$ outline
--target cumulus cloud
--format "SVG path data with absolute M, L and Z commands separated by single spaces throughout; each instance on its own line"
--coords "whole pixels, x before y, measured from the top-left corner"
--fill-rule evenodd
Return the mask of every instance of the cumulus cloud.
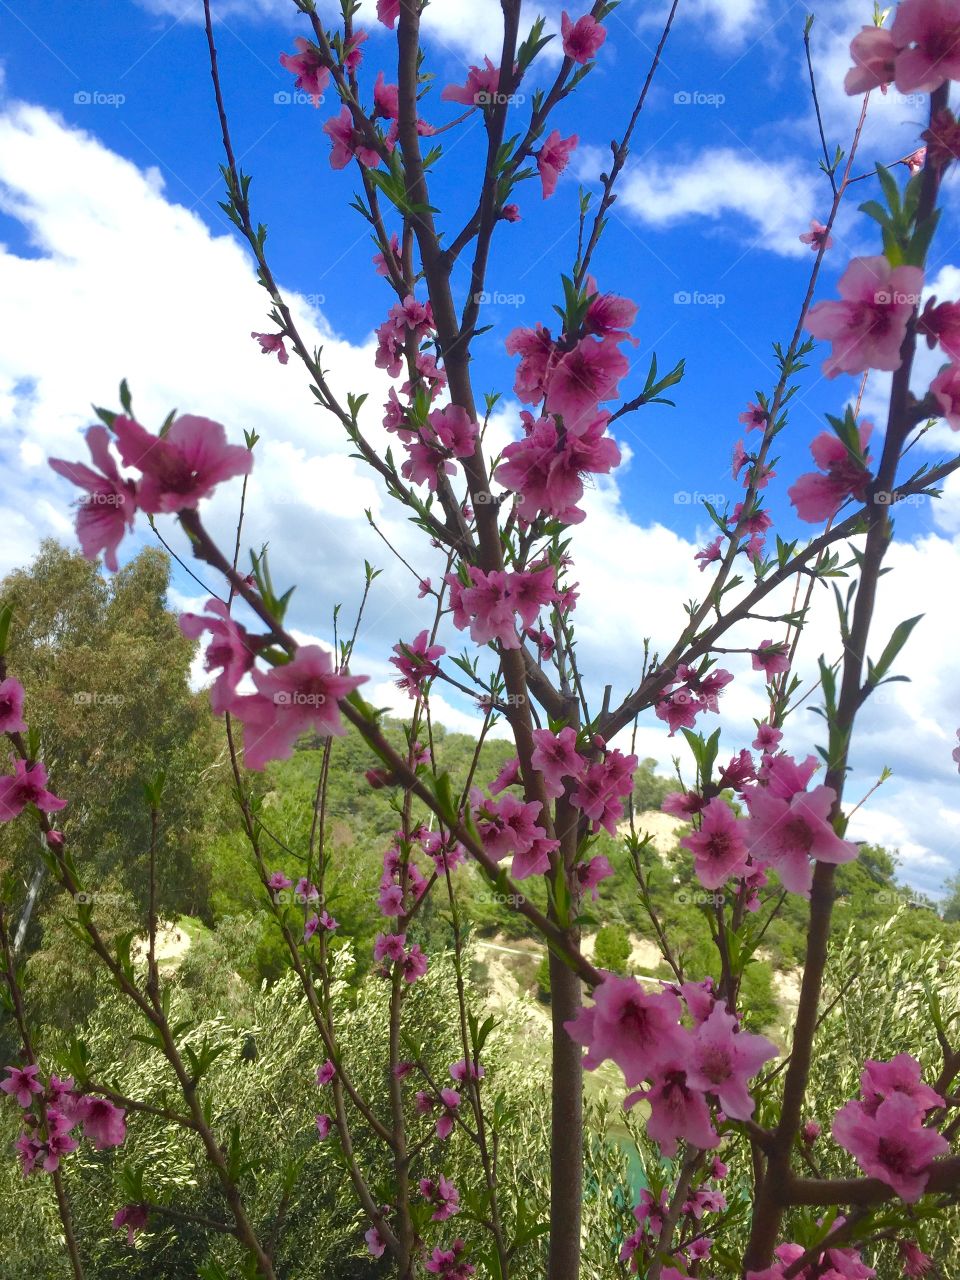
M 441 0 L 427 6 L 423 13 L 422 24 L 425 37 L 452 54 L 478 56 L 488 52 L 493 56 L 500 43 L 497 32 L 502 36 L 503 18 L 499 0 Z M 236 23 L 272 21 L 292 24 L 293 12 L 289 0 L 216 0 L 213 7 L 215 21 Z M 135 0 L 139 5 L 150 13 L 177 21 L 203 22 L 203 9 L 198 0 Z M 362 0 L 354 24 L 365 27 L 375 36 L 389 37 L 389 32 L 377 21 L 376 0 Z M 559 30 L 560 7 L 529 4 L 524 7 L 523 20 L 529 24 L 544 10 L 548 18 L 548 31 Z M 317 11 L 331 27 L 340 21 L 340 4 L 331 0 L 320 0 Z M 543 55 L 550 59 L 559 57 L 557 50 L 548 45 Z
M 675 157 L 669 164 L 649 161 L 628 169 L 620 193 L 618 207 L 629 211 L 642 225 L 658 231 L 700 220 L 710 222 L 732 240 L 745 246 L 751 243 L 784 256 L 802 258 L 807 251 L 798 238 L 798 227 L 804 228 L 820 207 L 817 175 L 804 166 L 790 160 L 767 160 L 751 150 L 732 147 L 709 148 L 680 163 Z

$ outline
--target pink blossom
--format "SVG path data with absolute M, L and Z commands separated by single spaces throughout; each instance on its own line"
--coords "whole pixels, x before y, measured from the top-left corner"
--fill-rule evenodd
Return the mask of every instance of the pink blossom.
M 112 1220 L 112 1227 L 116 1230 L 126 1229 L 127 1235 L 127 1245 L 134 1246 L 137 1232 L 144 1230 L 148 1226 L 149 1212 L 147 1206 L 140 1204 L 131 1204 L 123 1207 L 117 1211 Z
M 224 714 L 241 678 L 253 665 L 256 652 L 252 638 L 246 630 L 232 619 L 228 606 L 222 600 L 212 597 L 205 603 L 206 614 L 185 613 L 180 615 L 179 626 L 183 636 L 195 639 L 208 630 L 212 638 L 205 652 L 205 668 L 208 672 L 220 669 L 220 674 L 210 690 L 211 707 L 215 714 Z
M 323 60 L 320 50 L 303 37 L 296 37 L 294 42 L 300 52 L 294 55 L 281 52 L 279 60 L 282 66 L 296 76 L 295 87 L 310 95 L 314 107 L 318 107 L 329 82 L 330 72 Z
M 815 461 L 824 474 L 813 472 L 803 474 L 787 491 L 800 519 L 813 523 L 819 523 L 832 518 L 849 497 L 864 502 L 872 474 L 865 465 L 868 455 L 867 445 L 872 431 L 872 424 L 864 421 L 859 428 L 861 458 L 855 457 L 832 431 L 821 432 L 811 443 L 810 448 Z
M 428 422 L 439 445 L 459 458 L 471 456 L 475 450 L 477 434 L 477 423 L 460 405 L 449 405 L 441 409 L 435 410 L 429 415 Z
M 97 425 L 87 429 L 86 441 L 97 472 L 83 464 L 56 458 L 48 458 L 51 469 L 87 492 L 79 501 L 76 522 L 76 530 L 82 553 L 87 560 L 94 560 L 101 551 L 105 552 L 104 563 L 112 573 L 118 570 L 117 549 L 125 533 L 132 528 L 138 503 L 134 483 L 121 478 L 117 464 L 109 446 L 110 438 L 105 427 Z
M 392 30 L 398 20 L 400 11 L 400 0 L 377 0 L 377 15 L 380 22 Z
M 516 203 L 508 203 L 503 206 L 501 210 L 501 217 L 505 220 L 512 223 L 519 222 L 521 218 L 519 207 Z
M 532 758 L 533 767 L 542 772 L 547 795 L 555 799 L 564 793 L 564 778 L 578 778 L 588 763 L 576 750 L 577 731 L 568 725 L 555 734 L 548 729 L 534 730 L 533 735 L 535 746 Z
M 561 432 L 551 415 L 534 421 L 531 415 L 524 412 L 525 439 L 506 445 L 494 478 L 519 496 L 517 511 L 521 518 L 531 523 L 542 515 L 549 515 L 567 524 L 580 523 L 586 516 L 577 504 L 584 493 L 583 477 L 588 474 L 606 474 L 619 464 L 621 456 L 615 441 L 603 433 L 608 415 L 600 414 L 579 433 Z
M 922 1251 L 916 1241 L 908 1240 L 902 1240 L 897 1243 L 904 1269 L 904 1276 L 909 1280 L 920 1280 L 932 1270 L 934 1260 Z
M 517 785 L 520 780 L 520 764 L 517 756 L 505 762 L 493 783 L 491 783 L 488 789 L 491 795 L 498 795 L 511 786 Z
M 751 855 L 773 865 L 786 889 L 807 896 L 812 880 L 812 869 L 809 859 L 837 864 L 854 860 L 858 855 L 857 846 L 840 838 L 829 820 L 837 795 L 831 787 L 819 786 L 808 792 L 797 792 L 789 800 L 778 797 L 769 787 L 760 786 L 747 792 L 746 797 L 751 819 L 747 823 L 748 845 Z
M 401 247 L 397 234 L 393 233 L 390 238 L 388 248 L 395 271 L 399 274 L 402 272 Z M 388 277 L 389 272 L 385 255 L 381 250 L 373 256 L 372 261 L 375 266 L 377 275 Z M 391 395 L 396 399 L 396 392 L 391 387 Z
M 956 0 L 901 0 L 890 32 L 891 40 L 897 47 L 895 84 L 900 93 L 932 93 L 947 81 L 960 79 L 960 2 Z
M 438 1222 L 446 1221 L 452 1216 L 459 1212 L 459 1191 L 453 1183 L 441 1174 L 436 1182 L 427 1178 L 420 1179 L 419 1188 L 421 1193 L 434 1207 L 434 1211 L 431 1215 L 431 1220 Z
M 844 372 L 855 374 L 871 369 L 891 371 L 900 368 L 902 346 L 908 322 L 919 301 L 923 285 L 923 269 L 913 266 L 892 267 L 885 256 L 853 258 L 837 285 L 842 301 L 820 301 L 809 311 L 805 326 L 815 337 L 831 341 L 833 349 L 823 366 L 825 376 L 833 378 Z
M 615 397 L 620 379 L 628 372 L 629 363 L 618 347 L 618 339 L 612 335 L 599 340 L 584 338 L 571 350 L 561 356 L 552 370 L 546 400 L 546 409 L 562 417 L 566 431 L 578 434 L 587 427 L 596 416 L 598 403 Z
M 322 1087 L 331 1082 L 337 1072 L 334 1064 L 329 1058 L 316 1070 L 316 1083 L 318 1087 Z
M 761 642 L 757 650 L 753 651 L 751 655 L 753 669 L 764 672 L 768 677 L 788 671 L 790 666 L 790 660 L 786 645 L 782 643 L 775 643 L 769 639 Z
M 761 722 L 757 727 L 757 735 L 751 744 L 755 749 L 764 753 L 769 753 L 776 750 L 783 736 L 783 732 L 766 722 Z
M 440 1280 L 467 1280 L 475 1274 L 475 1268 L 461 1258 L 466 1247 L 464 1239 L 456 1238 L 448 1251 L 437 1246 L 424 1262 L 425 1269 L 428 1273 L 438 1276 Z
M 370 1227 L 364 1234 L 364 1238 L 367 1244 L 368 1251 L 373 1257 L 378 1258 L 382 1257 L 386 1249 L 386 1243 L 382 1238 L 376 1227 Z M 399 13 L 399 0 L 396 0 L 396 5 L 397 13 Z M 384 1 L 378 0 L 378 7 Z M 386 25 L 393 26 L 392 22 Z
M 944 367 L 931 384 L 930 391 L 939 404 L 943 416 L 953 430 L 960 431 L 960 364 L 952 363 Z
M 694 1031 L 692 1052 L 682 1060 L 687 1063 L 688 1079 L 692 1086 L 716 1095 L 725 1114 L 739 1120 L 748 1120 L 754 1112 L 754 1104 L 746 1085 L 764 1063 L 777 1055 L 776 1047 L 765 1037 L 738 1030 L 736 1018 L 718 1001 L 710 1014 Z
M 960 302 L 946 302 L 937 304 L 935 298 L 931 298 L 927 302 L 917 322 L 917 332 L 925 338 L 929 347 L 933 348 L 938 342 L 944 351 L 955 360 L 960 360 Z
M 699 562 L 699 566 L 701 573 L 705 570 L 709 564 L 719 562 L 722 558 L 721 548 L 723 543 L 722 535 L 717 537 L 709 544 L 697 552 L 694 558 Z
M 702 885 L 709 889 L 718 889 L 732 876 L 742 875 L 746 870 L 748 850 L 745 838 L 745 824 L 735 816 L 729 806 L 720 797 L 715 797 L 704 807 L 700 829 L 681 838 L 680 844 L 694 854 L 696 874 Z
M 577 878 L 581 891 L 590 890 L 593 902 L 598 900 L 598 886 L 604 880 L 614 875 L 614 870 L 605 854 L 600 854 L 585 862 L 578 863 L 575 870 Z
M 401 673 L 401 678 L 395 683 L 415 698 L 422 690 L 425 682 L 435 677 L 440 669 L 437 661 L 446 651 L 443 646 L 428 644 L 428 631 L 424 630 L 408 644 L 401 643 L 393 647 L 396 656 L 389 660 Z
M 483 69 L 471 64 L 465 85 L 446 85 L 441 94 L 441 100 L 457 102 L 467 106 L 486 106 L 496 102 L 499 90 L 500 68 L 495 66 L 489 57 L 485 57 Z
M 264 672 L 253 670 L 253 679 L 258 691 L 255 695 L 234 697 L 227 709 L 244 724 L 244 754 L 246 767 L 261 770 L 269 760 L 289 758 L 298 737 L 310 730 L 325 736 L 344 734 L 337 702 L 362 684 L 368 678 L 348 676 L 334 671 L 331 655 L 318 645 L 300 646 L 290 662 Z
M 505 340 L 505 348 L 508 354 L 521 356 L 514 384 L 514 392 L 523 404 L 538 404 L 545 396 L 555 352 L 554 344 L 549 331 L 539 322 L 534 328 L 519 328 L 512 330 Z
M 716 784 L 720 790 L 731 788 L 737 791 L 742 791 L 746 784 L 756 780 L 753 758 L 748 750 L 742 748 L 721 770 Z
M 911 175 L 914 175 L 922 170 L 926 161 L 927 149 L 923 147 L 918 149 L 906 157 L 902 161 L 907 167 Z
M 471 583 L 465 586 L 455 574 L 448 574 L 445 579 L 449 587 L 449 597 L 453 612 L 454 625 L 462 630 L 469 626 L 472 639 L 479 645 L 496 640 L 506 649 L 520 648 L 520 641 L 516 634 L 515 613 L 508 589 L 508 574 L 501 571 L 486 572 L 471 564 L 466 570 Z
M 594 276 L 588 276 L 585 285 L 587 295 L 590 299 L 583 325 L 584 332 L 602 337 L 616 335 L 622 340 L 626 339 L 628 331 L 634 323 L 639 309 L 637 305 L 628 298 L 611 293 L 600 293 Z M 636 345 L 637 340 L 630 339 Z
M 899 1094 L 908 1097 L 921 1114 L 944 1105 L 944 1098 L 922 1080 L 920 1063 L 908 1053 L 901 1053 L 888 1062 L 867 1060 L 861 1075 L 861 1096 L 863 1109 L 867 1115 L 874 1115 L 883 1100 Z
M 330 1116 L 325 1113 L 320 1113 L 316 1115 L 315 1120 L 319 1140 L 323 1141 L 330 1135 L 332 1128 L 332 1121 Z
M 30 1064 L 23 1068 L 11 1066 L 6 1067 L 7 1077 L 4 1081 L 0 1082 L 0 1089 L 16 1100 L 19 1106 L 25 1109 L 31 1106 L 33 1096 L 44 1093 L 44 1088 L 38 1077 L 39 1067 L 35 1064 Z
M 563 140 L 558 130 L 554 129 L 548 137 L 535 157 L 541 180 L 544 200 L 549 198 L 555 191 L 559 175 L 565 170 L 571 154 L 578 144 L 579 140 L 578 135 L 573 135 Z
M 249 335 L 260 343 L 262 354 L 276 353 L 280 365 L 287 365 L 289 357 L 284 344 L 284 335 L 280 333 L 273 334 L 253 332 Z
M 362 29 L 357 29 L 344 44 L 343 53 L 343 66 L 349 74 L 354 74 L 360 65 L 363 54 L 362 46 L 369 38 L 368 32 Z
M 22 717 L 25 696 L 23 686 L 15 678 L 8 677 L 0 682 L 0 734 L 6 734 L 26 732 L 27 726 Z
M 63 809 L 68 802 L 57 797 L 46 789 L 47 777 L 45 766 L 40 762 L 29 763 L 18 756 L 13 762 L 14 774 L 0 776 L 0 823 L 14 819 L 30 804 L 46 813 Z
M 462 1085 L 468 1079 L 476 1081 L 482 1079 L 485 1075 L 483 1064 L 475 1061 L 468 1063 L 466 1059 L 461 1059 L 449 1066 L 448 1072 L 452 1080 Z
M 689 1049 L 689 1034 L 680 1025 L 680 1003 L 676 996 L 668 992 L 649 994 L 637 980 L 607 973 L 595 991 L 593 1006 L 580 1009 L 576 1018 L 563 1024 L 573 1040 L 587 1048 L 584 1063 L 592 1071 L 609 1057 L 620 1067 L 628 1084 L 637 1085 L 676 1058 L 683 1062 Z
M 125 1112 L 105 1098 L 86 1096 L 79 1101 L 77 1108 L 78 1120 L 82 1123 L 84 1135 L 98 1151 L 122 1145 L 126 1137 Z
M 461 1098 L 458 1092 L 449 1088 L 445 1088 L 440 1091 L 440 1098 L 444 1108 L 442 1113 L 436 1121 L 435 1130 L 437 1137 L 444 1141 L 448 1139 L 453 1130 L 455 1122 L 455 1114 L 461 1103 Z
M 631 793 L 633 786 L 633 774 L 637 765 L 636 755 L 625 756 L 617 748 L 608 752 L 603 760 L 590 762 L 577 781 L 571 800 L 591 822 L 591 830 L 595 833 L 602 828 L 615 836 L 617 823 L 623 817 L 623 799 Z
M 426 974 L 428 967 L 428 959 L 426 955 L 418 944 L 413 944 L 402 959 L 400 966 L 404 981 L 410 986 Z
M 380 933 L 375 937 L 374 954 L 374 959 L 379 963 L 389 960 L 391 962 L 402 962 L 405 956 L 405 934 L 386 934 Z
M 331 167 L 337 170 L 345 168 L 354 156 L 364 168 L 375 168 L 379 165 L 380 157 L 377 150 L 364 144 L 363 135 L 355 129 L 352 115 L 348 106 L 343 104 L 338 115 L 328 120 L 323 127 L 323 131 L 329 136 L 332 146 L 330 160 Z
M 687 820 L 702 810 L 703 806 L 703 801 L 701 796 L 694 792 L 671 792 L 666 795 L 661 805 L 661 811 L 679 819 Z
M 569 17 L 565 10 L 560 17 L 563 53 L 575 62 L 582 65 L 594 58 L 606 39 L 606 29 L 593 18 L 591 14 L 586 14 L 574 22 Z
M 849 95 L 858 95 L 880 88 L 885 92 L 887 85 L 893 81 L 895 72 L 895 61 L 900 47 L 887 29 L 871 25 L 864 26 L 851 43 L 850 51 L 855 65 L 847 72 L 844 82 L 845 92 Z
M 210 496 L 218 484 L 232 477 L 249 474 L 253 465 L 253 454 L 247 447 L 227 444 L 225 429 L 221 424 L 193 415 L 182 415 L 174 421 L 162 438 L 154 435 L 129 418 L 118 416 L 112 424 L 123 463 L 143 472 L 136 503 L 147 513 L 173 513 L 196 507 L 200 500 Z
M 692 1087 L 689 1082 L 685 1058 L 664 1064 L 656 1074 L 655 1082 L 650 1089 L 631 1095 L 627 1102 L 643 1097 L 650 1105 L 650 1115 L 646 1125 L 648 1135 L 660 1144 L 663 1154 L 668 1157 L 675 1156 L 679 1138 L 702 1150 L 718 1146 L 719 1138 L 710 1121 L 710 1115 L 702 1090 Z
M 750 402 L 746 410 L 738 416 L 738 421 L 746 426 L 747 431 L 754 430 L 764 430 L 768 420 L 768 412 L 760 403 Z
M 848 1102 L 835 1114 L 832 1131 L 835 1141 L 853 1155 L 864 1172 L 885 1182 L 907 1203 L 915 1203 L 925 1191 L 929 1174 L 928 1167 L 931 1161 L 949 1150 L 949 1144 L 942 1135 L 922 1125 L 920 1112 L 909 1096 L 897 1093 L 883 1100 L 873 1116 L 868 1115 L 859 1102 Z
M 300 877 L 297 883 L 295 891 L 297 902 L 304 903 L 314 902 L 319 900 L 319 891 L 316 886 L 309 881 L 306 877 Z
M 811 220 L 809 231 L 801 234 L 799 238 L 801 242 L 809 245 L 812 250 L 818 251 L 822 248 L 829 249 L 833 244 L 833 238 L 829 235 L 828 228 L 817 220 Z

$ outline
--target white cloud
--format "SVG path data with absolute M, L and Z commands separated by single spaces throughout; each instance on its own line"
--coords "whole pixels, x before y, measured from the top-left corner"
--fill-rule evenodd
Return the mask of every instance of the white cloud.
M 768 27 L 770 20 L 768 0 L 685 0 L 680 11 L 679 22 L 710 34 L 710 39 L 718 41 L 721 45 L 738 50 L 753 40 Z M 663 29 L 671 4 L 665 0 L 660 4 L 642 6 L 637 22 L 639 30 Z
M 488 53 L 494 60 L 502 42 L 503 22 L 502 10 L 498 0 L 437 0 L 425 7 L 421 26 L 427 38 L 453 55 L 478 57 Z M 212 9 L 215 22 L 284 22 L 292 29 L 299 20 L 288 0 L 215 0 Z M 138 4 L 150 13 L 178 21 L 203 22 L 203 8 L 199 0 L 137 0 Z M 362 0 L 355 21 L 355 26 L 364 27 L 374 36 L 390 38 L 390 34 L 377 19 L 375 0 Z M 548 18 L 547 31 L 558 31 L 560 6 L 526 3 L 521 23 L 521 36 L 539 13 L 545 13 Z M 332 0 L 320 0 L 318 10 L 324 21 L 333 29 L 340 20 L 340 5 Z M 560 56 L 554 47 L 547 46 L 542 56 L 551 60 Z
M 0 572 L 28 561 L 41 535 L 72 541 L 67 503 L 73 495 L 40 461 L 48 452 L 80 458 L 87 403 L 112 403 L 120 376 L 129 377 L 140 417 L 156 425 L 174 405 L 224 421 L 233 440 L 245 426 L 261 433 L 243 544 L 269 543 L 276 582 L 298 584 L 288 621 L 301 635 L 330 639 L 333 604 L 344 602 L 341 626 L 350 627 L 362 587 L 362 558 L 381 566 L 359 634 L 357 669 L 369 672 L 376 701 L 401 706 L 387 659 L 393 643 L 431 623 L 432 610 L 363 519 L 366 507 L 418 572 L 438 576 L 440 562 L 354 458 L 334 421 L 313 407 L 299 368 L 260 356 L 248 332 L 264 327 L 266 303 L 246 256 L 230 234 L 213 234 L 193 212 L 166 200 L 160 182 L 43 110 L 14 105 L 0 116 L 0 207 L 20 219 L 33 247 L 27 259 L 0 248 L 0 296 L 16 320 L 0 349 L 0 460 L 7 480 L 0 508 L 4 531 Z M 903 850 L 908 878 L 925 888 L 937 888 L 945 863 L 960 865 L 956 840 L 957 776 L 950 756 L 960 718 L 960 665 L 950 584 L 957 579 L 960 489 L 952 483 L 948 499 L 923 538 L 894 547 L 890 562 L 896 573 L 883 578 L 873 653 L 901 619 L 925 611 L 905 658 L 915 677 L 911 685 L 893 685 L 866 708 L 849 795 L 856 801 L 888 763 L 897 772 L 857 818 L 858 830 Z M 593 698 L 609 680 L 616 701 L 639 681 L 645 635 L 662 653 L 682 623 L 684 602 L 702 595 L 708 580 L 692 560 L 696 544 L 660 525 L 641 526 L 625 510 L 624 496 L 633 484 L 687 487 L 636 442 L 633 461 L 587 494 L 588 517 L 573 542 L 582 603 L 576 623 L 581 660 Z M 368 390 L 368 430 L 378 446 L 386 441 L 376 417 L 388 383 L 372 365 L 372 345 L 343 342 L 302 296 L 290 295 L 309 341 L 322 341 L 338 390 Z M 743 654 L 721 659 L 739 677 L 725 696 L 725 748 L 735 749 L 752 739 L 752 718 L 763 713 L 762 695 Z M 826 590 L 817 592 L 818 608 L 803 651 L 803 670 L 809 674 L 820 651 L 836 652 L 834 608 Z M 687 752 L 648 714 L 639 728 L 638 749 L 668 767 L 671 755 Z M 204 513 L 220 543 L 232 546 L 238 490 L 227 485 Z M 790 722 L 790 749 L 810 750 L 821 737 L 820 722 L 802 710 Z M 470 703 L 452 694 L 438 708 L 442 722 L 469 730 L 475 723 Z M 729 640 L 730 648 L 754 644 L 772 634 L 771 624 L 757 623 Z M 499 446 L 516 418 L 508 404 L 490 426 Z M 202 602 L 200 588 L 185 583 L 178 603 L 195 609 Z M 187 550 L 170 520 L 164 530 L 186 557 Z M 455 633 L 442 639 L 455 652 L 463 642 Z
M 627 169 L 620 191 L 618 207 L 627 209 L 644 225 L 658 231 L 696 220 L 711 222 L 734 242 L 761 247 L 789 257 L 803 257 L 809 250 L 797 239 L 819 208 L 819 186 L 816 172 L 791 160 L 766 160 L 755 153 L 728 147 L 707 149 L 685 161 L 675 157 L 669 163 L 647 162 Z

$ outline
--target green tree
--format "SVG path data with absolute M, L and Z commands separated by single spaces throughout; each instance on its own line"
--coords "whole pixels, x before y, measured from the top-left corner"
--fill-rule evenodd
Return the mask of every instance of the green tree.
M 164 552 L 146 548 L 118 573 L 105 579 L 96 565 L 48 540 L 30 566 L 9 575 L 0 585 L 0 600 L 13 606 L 14 618 L 7 657 L 9 669 L 25 686 L 27 721 L 39 734 L 53 789 L 69 802 L 60 819 L 85 889 L 93 893 L 129 895 L 141 921 L 147 904 L 151 820 L 142 783 L 163 773 L 166 779 L 157 846 L 159 909 L 167 917 L 183 912 L 210 918 L 210 875 L 204 847 L 226 797 L 222 731 L 210 712 L 207 696 L 190 690 L 189 676 L 195 645 L 180 634 L 176 616 L 166 605 L 171 563 Z M 38 864 L 35 839 L 26 824 L 17 824 L 4 847 L 4 857 L 26 886 Z M 48 892 L 41 896 L 28 943 L 37 946 L 43 914 L 53 901 Z
M 625 929 L 620 924 L 610 924 L 602 927 L 596 935 L 594 959 L 597 967 L 621 974 L 626 974 L 632 949 L 629 937 Z

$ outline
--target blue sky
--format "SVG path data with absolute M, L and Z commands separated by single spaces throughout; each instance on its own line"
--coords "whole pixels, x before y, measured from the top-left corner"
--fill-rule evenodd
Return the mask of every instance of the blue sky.
M 235 438 L 250 424 L 268 436 L 258 468 L 287 487 L 258 525 L 290 579 L 301 582 L 291 621 L 305 634 L 325 636 L 332 602 L 356 596 L 356 556 L 387 554 L 357 528 L 370 501 L 406 549 L 410 535 L 312 406 L 298 370 L 261 359 L 248 332 L 266 326 L 264 299 L 221 211 L 220 148 L 198 0 L 125 0 L 106 6 L 0 0 L 0 231 L 5 341 L 0 366 L 0 459 L 12 481 L 1 570 L 23 561 L 44 532 L 71 538 L 63 489 L 41 465 L 45 451 L 77 456 L 87 403 L 112 401 L 120 376 L 130 377 L 139 404 L 161 418 L 173 405 L 223 420 Z M 685 599 L 701 587 L 691 553 L 711 535 L 703 510 L 677 494 L 738 494 L 728 474 L 739 411 L 776 381 L 769 346 L 792 333 L 813 257 L 797 238 L 829 206 L 801 44 L 805 7 L 782 0 L 681 0 L 680 15 L 643 115 L 595 270 L 600 286 L 639 302 L 636 362 L 622 389 L 635 395 L 654 349 L 662 369 L 688 359 L 676 409 L 653 406 L 617 425 L 628 461 L 613 482 L 600 484 L 577 547 L 585 594 L 600 616 L 581 625 L 598 688 L 606 665 L 621 693 L 633 682 L 639 637 L 667 644 Z M 381 393 L 384 380 L 370 368 L 369 338 L 392 299 L 372 270 L 368 230 L 348 205 L 357 179 L 331 170 L 322 123 L 336 108 L 289 101 L 292 82 L 277 58 L 307 26 L 282 0 L 226 0 L 215 8 L 223 83 L 237 152 L 253 180 L 254 215 L 268 225 L 272 270 L 319 334 L 345 387 Z M 943 581 L 956 571 L 960 495 L 953 489 L 937 510 L 925 504 L 901 512 L 900 581 L 878 626 L 927 610 L 926 638 L 916 641 L 923 678 L 867 716 L 860 766 L 864 791 L 885 762 L 901 777 L 872 803 L 863 834 L 903 848 L 908 876 L 930 889 L 959 861 L 957 775 L 949 759 L 960 708 Z M 533 179 L 517 193 L 524 220 L 499 229 L 488 277 L 490 331 L 476 346 L 476 386 L 505 393 L 498 432 L 517 434 L 512 367 L 502 341 L 513 326 L 549 320 L 575 251 L 578 182 L 592 187 L 627 119 L 659 33 L 659 7 L 628 0 L 612 16 L 598 66 L 552 123 L 581 139 L 576 159 L 548 204 Z M 421 111 L 435 125 L 454 119 L 457 107 L 439 102 L 439 89 L 495 48 L 496 3 L 485 0 L 435 0 L 427 12 L 429 66 L 438 82 Z M 802 534 L 784 490 L 810 463 L 806 445 L 855 391 L 853 379 L 823 380 L 818 351 L 803 378 L 769 500 L 783 536 Z M 860 107 L 840 92 L 850 36 L 870 17 L 870 5 L 844 0 L 826 6 L 813 31 L 827 139 L 846 148 Z M 473 204 L 483 131 L 472 119 L 448 134 L 433 196 L 447 226 L 457 230 Z M 893 93 L 874 102 L 855 172 L 896 160 L 916 147 L 924 106 Z M 428 622 L 393 567 L 361 638 L 369 670 L 385 682 L 388 647 Z M 853 254 L 877 252 L 871 224 L 855 211 L 875 185 L 864 180 L 848 200 L 817 296 L 832 296 L 837 274 Z M 958 296 L 956 201 L 947 197 L 945 223 L 930 272 L 942 296 Z M 367 20 L 366 88 L 393 51 L 389 35 Z M 760 706 L 747 689 L 731 702 L 733 750 Z M 666 765 L 675 748 L 650 724 L 641 744 Z M 923 445 L 932 460 L 956 439 L 939 427 Z M 798 713 L 797 749 L 816 741 L 814 718 Z M 885 383 L 880 376 L 868 387 L 865 408 L 880 414 Z M 233 508 L 217 499 L 210 519 L 227 534 Z M 831 643 L 827 621 L 810 640 L 809 661 Z M 176 599 L 193 602 L 198 588 L 181 574 Z M 467 707 L 450 704 L 450 723 L 466 723 Z M 936 358 L 921 362 L 918 381 L 936 371 Z M 532 84 L 551 75 L 547 54 Z M 905 749 L 908 726 L 922 737 Z M 560 9 L 544 7 L 555 28 Z M 516 107 L 517 129 L 530 108 Z

